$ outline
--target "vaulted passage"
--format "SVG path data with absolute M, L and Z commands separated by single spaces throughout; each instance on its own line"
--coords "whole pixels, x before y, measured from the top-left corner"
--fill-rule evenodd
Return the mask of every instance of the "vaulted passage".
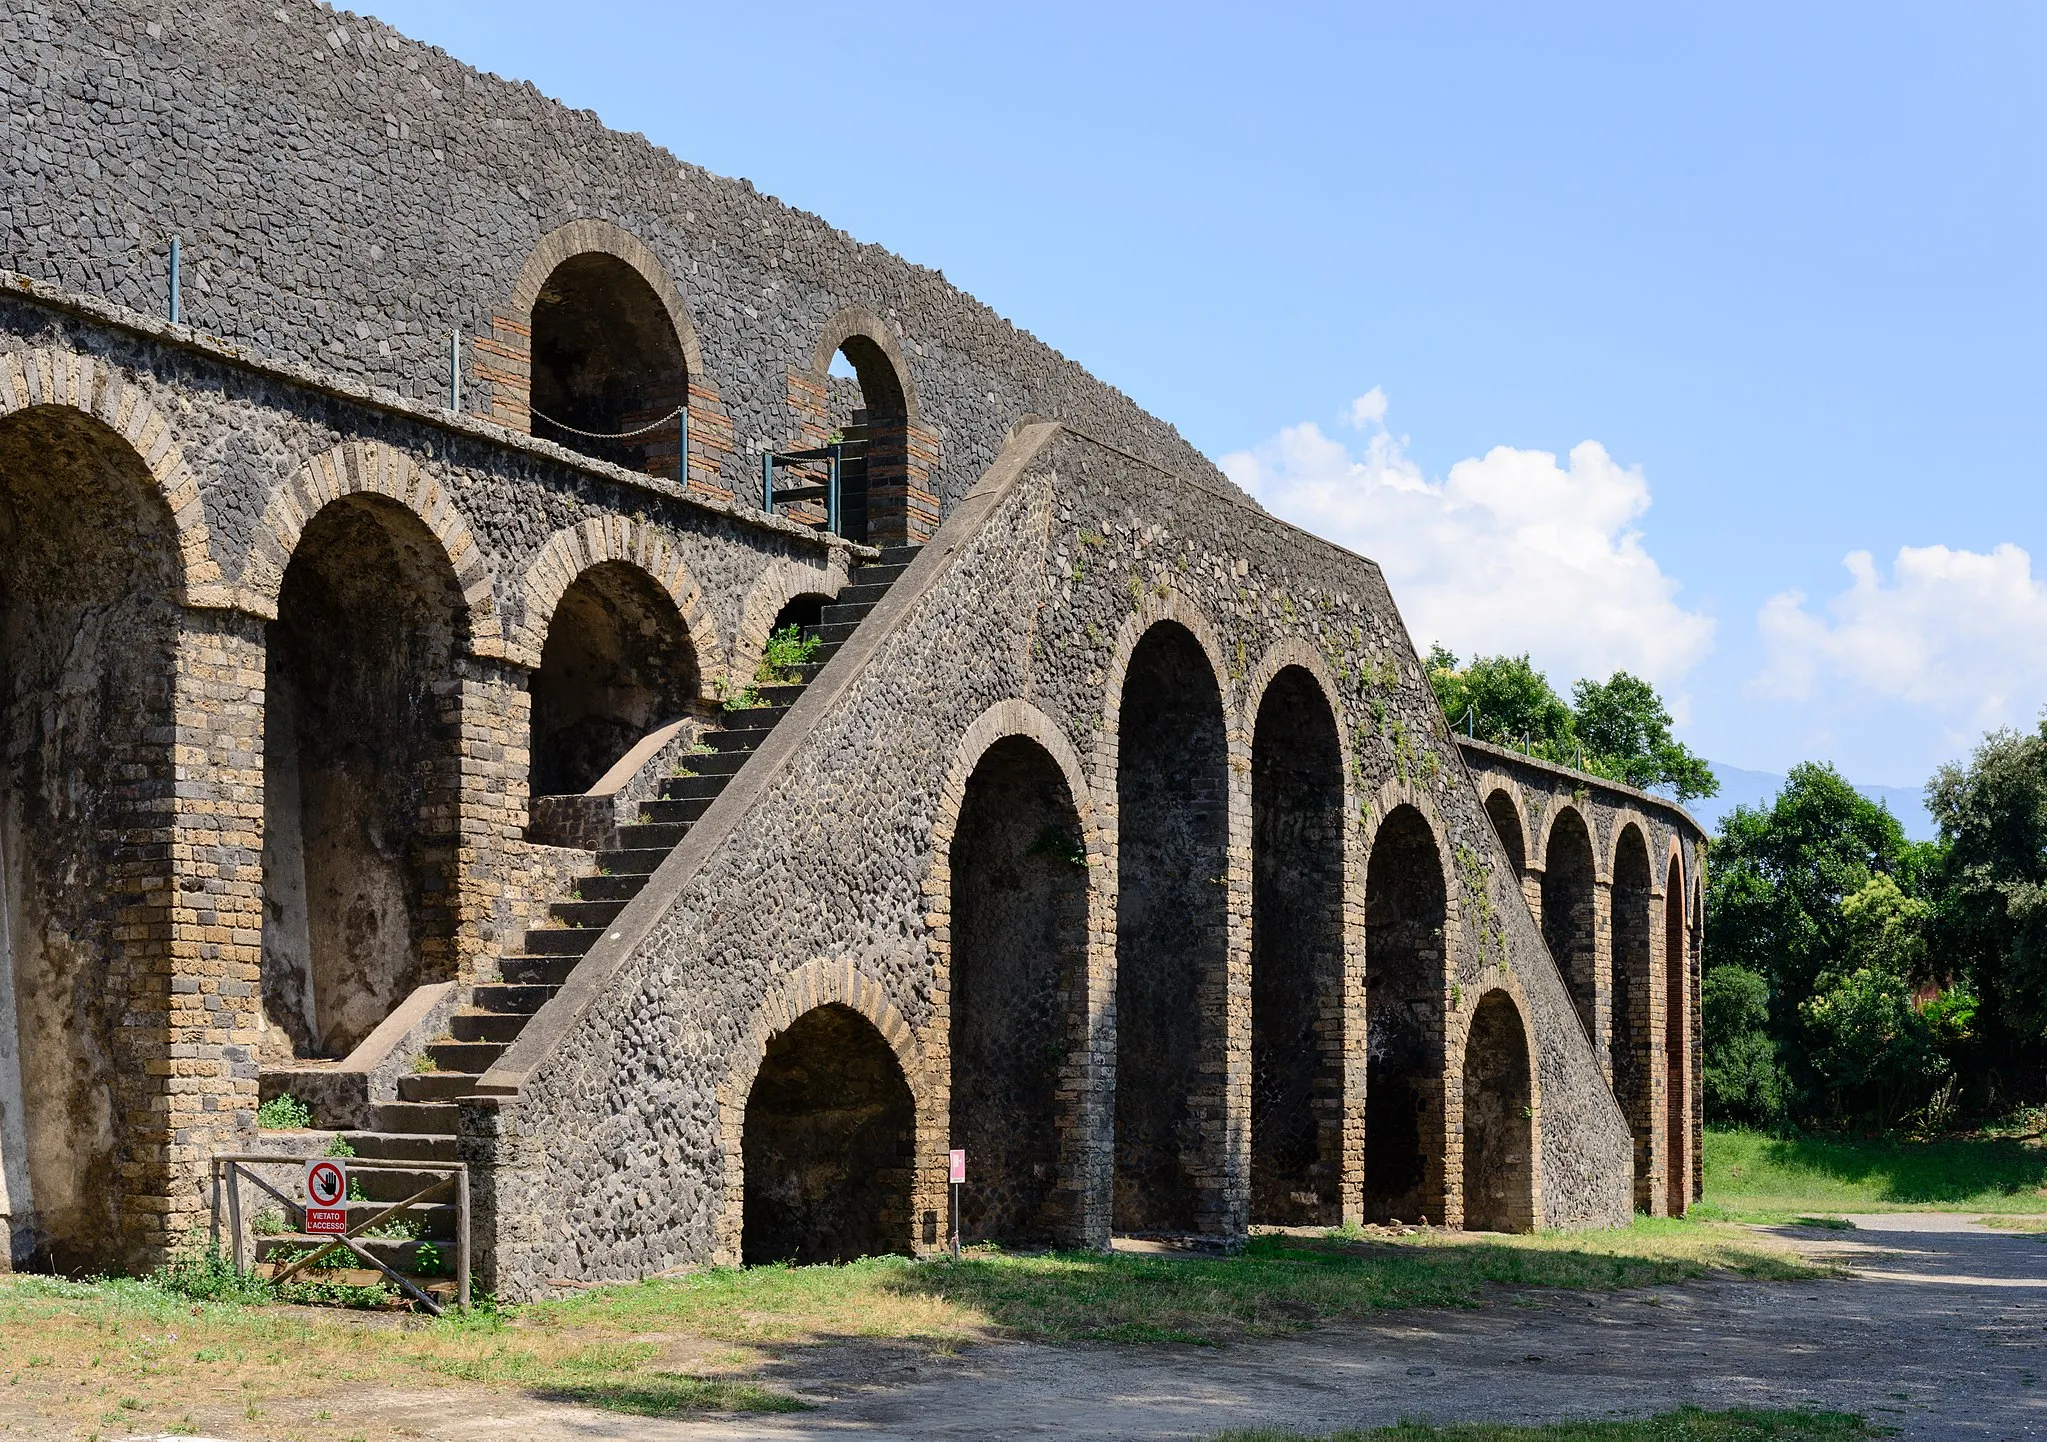
M 1124 1231 L 1200 1231 L 1202 1198 L 1196 1177 L 1219 1158 L 1222 1141 L 1215 1120 L 1223 1111 L 1219 1080 L 1202 1068 L 1221 1051 L 1227 947 L 1227 738 L 1217 679 L 1195 636 L 1177 623 L 1160 622 L 1144 635 L 1131 658 L 1123 687 L 1119 726 L 1119 888 L 1117 918 L 1117 1051 L 1114 1227 Z
M 970 1184 L 963 1193 L 964 1238 L 1027 1244 L 1080 1243 L 1080 1200 L 1069 1175 L 1080 1140 L 1079 1102 L 1084 1081 L 1088 869 L 1073 801 L 1056 762 L 1034 742 L 1013 736 L 989 748 L 970 777 L 950 855 L 953 915 L 951 1144 L 968 1151 Z
M 1497 788 L 1488 795 L 1485 802 L 1486 812 L 1512 863 L 1517 879 L 1525 873 L 1526 861 L 1522 826 L 1518 808 L 1511 794 L 1503 788 Z
M 1338 1223 L 1342 1156 L 1343 780 L 1334 716 L 1311 672 L 1290 666 L 1273 678 L 1259 706 L 1253 752 L 1253 830 L 1251 1219 L 1259 1224 Z
M 1689 973 L 1684 921 L 1684 878 L 1678 857 L 1671 857 L 1665 889 L 1665 1138 L 1667 1211 L 1670 1216 L 1681 1216 L 1688 1208 L 1685 1162 L 1689 1155 L 1686 1098 L 1688 1007 L 1690 998 Z
M 459 733 L 458 648 L 463 641 L 464 610 L 454 571 L 438 541 L 412 512 L 383 496 L 353 495 L 327 505 L 307 524 L 282 581 L 278 619 L 269 626 L 266 682 L 263 985 L 267 1060 L 344 1056 L 419 984 L 452 977 Z
M 1541 888 L 1543 933 L 1596 1054 L 1601 1050 L 1602 1031 L 1598 1010 L 1594 859 L 1591 838 L 1577 810 L 1567 807 L 1557 814 L 1550 828 Z
M 639 471 L 673 477 L 679 473 L 681 433 L 675 420 L 664 420 L 686 403 L 688 380 L 684 353 L 668 311 L 648 281 L 632 266 L 610 254 L 591 252 L 570 257 L 550 274 L 532 308 L 532 433 L 568 448 Z M 608 439 L 658 423 L 644 434 Z
M 1651 1065 L 1652 877 L 1646 844 L 1639 829 L 1631 824 L 1622 830 L 1616 849 L 1612 895 L 1613 978 L 1612 1045 L 1614 1092 L 1633 1134 L 1635 1157 L 1635 1205 L 1639 1211 L 1650 1211 L 1654 1121 Z
M 75 1274 L 123 1267 L 133 1254 L 123 1223 L 129 1191 L 151 1194 L 153 1162 L 134 1148 L 150 1109 L 140 1069 L 169 1055 L 154 990 L 168 988 L 139 949 L 165 925 L 162 894 L 168 884 L 174 661 L 178 648 L 177 553 L 171 519 L 138 455 L 118 435 L 75 411 L 48 406 L 0 419 L 0 899 L 7 963 L 0 976 L 0 1152 L 8 1166 L 10 1251 L 15 1267 Z
M 1466 1043 L 1463 1068 L 1463 1166 L 1464 1224 L 1467 1229 L 1507 1232 L 1530 1232 L 1534 1227 L 1532 1077 L 1525 1031 L 1517 1006 L 1507 992 L 1496 990 L 1484 994 L 1474 1012 Z
M 1367 1103 L 1363 1210 L 1367 1220 L 1444 1221 L 1443 1096 L 1447 904 L 1441 857 L 1428 822 L 1416 808 L 1403 804 L 1387 815 L 1374 840 L 1367 867 Z
M 539 669 L 532 678 L 531 795 L 572 795 L 586 791 L 648 731 L 688 713 L 699 692 L 698 667 L 690 636 L 672 600 L 642 569 L 623 562 L 607 562 L 585 570 L 562 595 L 550 621 Z
M 865 1255 L 906 1252 L 911 1244 L 914 1102 L 897 1059 L 880 1032 L 853 1009 L 831 1003 L 808 1012 L 770 1040 L 747 1100 L 743 1135 L 744 1186 L 742 1252 L 746 1264 L 842 1262 Z

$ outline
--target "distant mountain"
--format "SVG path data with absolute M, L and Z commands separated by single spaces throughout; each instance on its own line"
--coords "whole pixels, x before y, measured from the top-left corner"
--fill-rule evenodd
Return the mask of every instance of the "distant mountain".
M 1784 775 L 1747 770 L 1718 763 L 1708 763 L 1720 784 L 1720 795 L 1709 799 L 1697 797 L 1686 804 L 1687 810 L 1710 832 L 1717 832 L 1721 819 L 1737 805 L 1758 806 L 1768 804 L 1785 785 Z M 1911 840 L 1933 840 L 1938 834 L 1918 788 L 1856 784 L 1857 792 L 1888 807 Z

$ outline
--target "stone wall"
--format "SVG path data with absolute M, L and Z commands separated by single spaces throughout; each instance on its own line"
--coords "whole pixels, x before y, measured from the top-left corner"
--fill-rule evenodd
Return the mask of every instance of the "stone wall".
M 1192 1225 L 1219 1237 L 1241 1235 L 1250 1204 L 1253 729 L 1265 686 L 1289 664 L 1317 678 L 1340 737 L 1347 957 L 1361 948 L 1363 861 L 1389 815 L 1416 818 L 1438 859 L 1449 922 L 1441 931 L 1432 1159 L 1442 1222 L 1461 1218 L 1463 1047 L 1478 998 L 1499 993 L 1525 1021 L 1533 1067 L 1531 1213 L 1544 1226 L 1615 1223 L 1629 1212 L 1628 1135 L 1505 854 L 1374 565 L 1057 425 L 1026 429 L 532 1025 L 464 1106 L 465 1154 L 487 1173 L 483 1223 L 504 1295 L 528 1295 L 552 1277 L 627 1277 L 683 1262 L 745 1255 L 747 1104 L 771 1039 L 820 1005 L 849 1008 L 887 1039 L 915 1098 L 915 1171 L 905 1248 L 935 1244 L 943 1211 L 951 1051 L 951 963 L 970 855 L 951 844 L 967 779 L 994 732 L 1027 738 L 1057 765 L 1077 802 L 1089 880 L 1088 1034 L 1071 1053 L 1084 1084 L 1036 1094 L 1052 1115 L 1014 1117 L 1017 1130 L 1075 1128 L 1086 1153 L 1063 1164 L 1088 1192 L 1069 1239 L 1104 1241 L 1113 1205 L 1116 1091 L 1152 1080 L 1115 1074 L 1123 747 L 1132 662 L 1150 636 L 1193 637 L 1196 650 L 1157 661 L 1189 696 L 1205 676 L 1223 720 L 1228 847 L 1220 873 L 1194 878 L 1225 898 L 1210 927 L 1226 976 L 1201 992 L 1199 1088 L 1178 1137 L 1201 1200 Z M 1338 1016 L 1362 1015 L 1364 968 L 1347 963 Z M 1339 1208 L 1357 1214 L 1354 1169 Z

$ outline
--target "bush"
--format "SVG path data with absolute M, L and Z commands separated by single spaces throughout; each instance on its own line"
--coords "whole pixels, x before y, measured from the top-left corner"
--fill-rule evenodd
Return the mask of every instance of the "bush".
M 303 1130 L 313 1127 L 313 1119 L 310 1109 L 287 1092 L 265 1102 L 257 1109 L 256 1120 L 259 1128 L 273 1130 Z

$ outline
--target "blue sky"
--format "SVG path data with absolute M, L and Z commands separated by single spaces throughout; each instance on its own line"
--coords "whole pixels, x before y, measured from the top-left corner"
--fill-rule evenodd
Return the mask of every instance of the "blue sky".
M 2047 556 L 2035 573 L 2047 368 L 2047 87 L 2039 83 L 2047 9 L 2019 6 L 1330 6 L 737 6 L 381 0 L 373 13 L 481 67 L 517 78 L 934 268 L 1172 421 L 1273 508 L 1380 559 L 1420 645 L 1532 652 L 1558 681 L 1627 664 L 1675 698 L 1685 740 L 1713 759 L 1762 771 L 1828 758 L 1858 781 L 1914 785 L 1992 724 L 2032 724 L 2047 696 Z

